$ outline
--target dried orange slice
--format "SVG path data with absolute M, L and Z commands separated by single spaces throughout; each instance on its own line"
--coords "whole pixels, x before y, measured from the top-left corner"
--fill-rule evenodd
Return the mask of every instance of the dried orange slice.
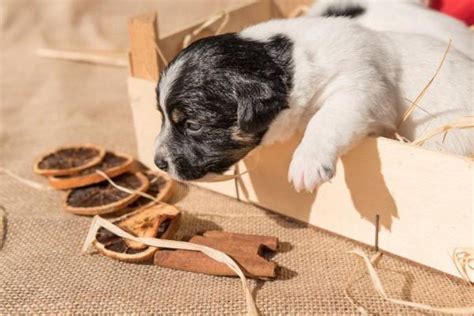
M 46 176 L 74 174 L 75 173 L 95 165 L 101 162 L 105 155 L 105 149 L 99 146 L 90 144 L 77 145 L 79 146 L 62 147 L 41 157 L 34 165 L 33 169 L 35 173 Z
M 130 171 L 133 164 L 133 157 L 124 154 L 120 154 L 107 151 L 102 161 L 94 166 L 84 169 L 71 175 L 60 175 L 52 176 L 48 178 L 50 185 L 57 189 L 68 189 L 81 187 L 105 181 L 104 177 L 96 172 L 97 169 L 103 172 L 108 176 L 112 178 L 127 172 Z
M 178 229 L 181 215 L 178 209 L 171 205 L 163 203 L 157 204 L 141 208 L 133 212 L 120 217 L 113 222 L 116 225 L 135 236 L 140 237 L 151 237 L 165 239 L 171 239 Z M 136 242 L 124 239 L 102 227 L 98 230 L 94 244 L 97 249 L 106 256 L 116 259 L 129 262 L 141 262 L 151 260 L 158 248 L 152 247 Z
M 146 171 L 145 174 L 149 181 L 149 186 L 146 192 L 148 195 L 154 197 L 155 201 L 151 200 L 148 198 L 142 196 L 127 206 L 127 209 L 131 211 L 134 210 L 157 203 L 157 201 L 162 202 L 166 202 L 171 198 L 172 194 L 174 183 L 172 179 L 165 173 L 160 171 Z
M 100 215 L 114 212 L 123 208 L 140 197 L 139 192 L 143 192 L 147 190 L 149 185 L 149 181 L 143 173 L 138 172 L 136 173 L 125 173 L 113 179 L 116 184 L 129 190 L 136 191 L 135 193 L 128 193 L 118 189 L 108 182 L 102 182 L 84 187 L 74 189 L 68 192 L 65 203 L 65 209 L 70 212 L 81 215 Z

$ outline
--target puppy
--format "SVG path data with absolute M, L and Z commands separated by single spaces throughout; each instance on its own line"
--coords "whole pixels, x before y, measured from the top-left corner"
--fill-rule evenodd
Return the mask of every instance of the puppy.
M 308 16 L 334 17 L 339 16 L 354 19 L 358 23 L 368 28 L 379 31 L 391 31 L 407 33 L 415 33 L 436 38 L 447 43 L 451 39 L 454 47 L 472 59 L 474 56 L 474 33 L 463 22 L 434 10 L 430 9 L 427 5 L 430 0 L 391 0 L 387 1 L 373 0 L 317 0 L 308 12 Z
M 297 191 L 306 190 L 311 192 L 334 175 L 337 159 L 367 135 L 388 135 L 396 130 L 402 115 L 433 75 L 446 49 L 446 44 L 431 38 L 417 35 L 375 32 L 344 18 L 320 18 L 304 17 L 290 20 L 274 20 L 251 27 L 238 34 L 228 34 L 201 39 L 179 53 L 163 72 L 157 87 L 158 109 L 163 115 L 163 124 L 157 140 L 155 162 L 157 166 L 179 180 L 198 180 L 208 175 L 222 173 L 245 156 L 257 146 L 283 141 L 298 131 L 304 131 L 304 137 L 293 155 L 288 176 Z M 472 113 L 472 60 L 452 48 L 443 67 L 419 106 L 425 110 L 416 110 L 397 132 L 410 139 L 415 139 L 427 130 Z M 441 146 L 459 154 L 470 155 L 474 154 L 474 134 L 471 129 L 449 132 L 444 139 L 433 139 L 425 144 L 429 147 Z

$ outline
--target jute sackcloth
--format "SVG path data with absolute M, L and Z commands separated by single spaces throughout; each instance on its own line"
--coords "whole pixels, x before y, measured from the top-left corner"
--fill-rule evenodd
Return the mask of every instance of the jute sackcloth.
M 56 47 L 67 46 L 113 49 L 126 47 L 126 17 L 154 8 L 153 2 L 111 1 L 2 1 L 1 63 L 0 164 L 24 177 L 45 183 L 44 179 L 34 175 L 31 170 L 33 160 L 42 153 L 59 145 L 84 142 L 100 143 L 110 149 L 134 154 L 134 135 L 126 90 L 127 70 L 121 69 L 37 58 L 33 52 L 40 46 Z M 63 193 L 53 191 L 40 191 L 27 187 L 0 173 L 0 223 L 0 234 L 3 244 L 0 248 L 0 314 L 35 313 L 149 313 L 172 314 L 245 314 L 245 303 L 238 280 L 163 269 L 154 266 L 122 263 L 96 254 L 80 256 L 80 249 L 90 223 L 90 218 L 70 215 L 62 210 Z M 361 245 L 231 199 L 193 187 L 180 189 L 173 200 L 185 214 L 178 238 L 211 229 L 279 236 L 283 244 L 280 252 L 271 258 L 283 268 L 277 280 L 265 282 L 250 281 L 259 308 L 263 314 L 356 314 L 356 309 L 343 294 L 355 266 L 356 278 L 348 290 L 358 303 L 374 313 L 416 314 L 420 312 L 384 302 L 373 290 L 364 266 L 360 259 L 346 252 Z M 384 286 L 391 296 L 439 306 L 465 306 L 474 303 L 474 289 L 461 281 L 385 254 L 377 265 Z

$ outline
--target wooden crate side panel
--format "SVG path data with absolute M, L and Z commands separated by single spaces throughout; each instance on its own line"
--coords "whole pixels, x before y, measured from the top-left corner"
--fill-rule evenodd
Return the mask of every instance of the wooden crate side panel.
M 246 165 L 249 169 L 249 174 L 243 177 L 244 187 L 242 191 L 248 192 L 248 199 L 262 206 L 369 245 L 374 245 L 376 214 L 380 215 L 380 247 L 385 250 L 448 273 L 458 275 L 449 255 L 453 248 L 458 247 L 474 246 L 473 163 L 463 158 L 425 150 L 384 138 L 366 140 L 339 161 L 335 178 L 329 183 L 324 184 L 316 194 L 303 193 L 298 195 L 288 184 L 286 174 L 293 149 L 298 143 L 298 136 L 289 142 L 263 149 L 246 160 Z

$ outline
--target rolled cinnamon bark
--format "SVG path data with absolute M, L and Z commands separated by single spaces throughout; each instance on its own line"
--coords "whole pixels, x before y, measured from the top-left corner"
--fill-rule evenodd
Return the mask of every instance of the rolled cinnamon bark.
M 183 250 L 169 251 L 171 250 L 160 250 L 155 253 L 154 260 L 154 264 L 158 266 L 168 268 L 190 272 L 201 273 L 219 276 L 237 276 L 227 265 L 218 262 L 200 252 Z M 277 265 L 262 258 L 257 256 L 249 257 L 251 258 L 236 256 L 231 257 L 241 266 L 242 270 L 247 277 L 254 278 L 268 279 L 276 277 L 276 271 Z
M 243 241 L 237 241 L 232 239 L 222 238 L 217 238 L 205 237 L 197 235 L 188 240 L 192 243 L 203 245 L 219 250 L 229 255 L 234 256 L 256 256 L 261 254 L 262 245 L 252 241 L 251 242 Z
M 278 247 L 278 238 L 270 236 L 252 235 L 225 232 L 221 231 L 208 231 L 203 234 L 204 237 L 218 238 L 221 240 L 229 240 L 235 242 L 252 242 L 258 245 L 261 244 L 273 251 L 276 251 Z

